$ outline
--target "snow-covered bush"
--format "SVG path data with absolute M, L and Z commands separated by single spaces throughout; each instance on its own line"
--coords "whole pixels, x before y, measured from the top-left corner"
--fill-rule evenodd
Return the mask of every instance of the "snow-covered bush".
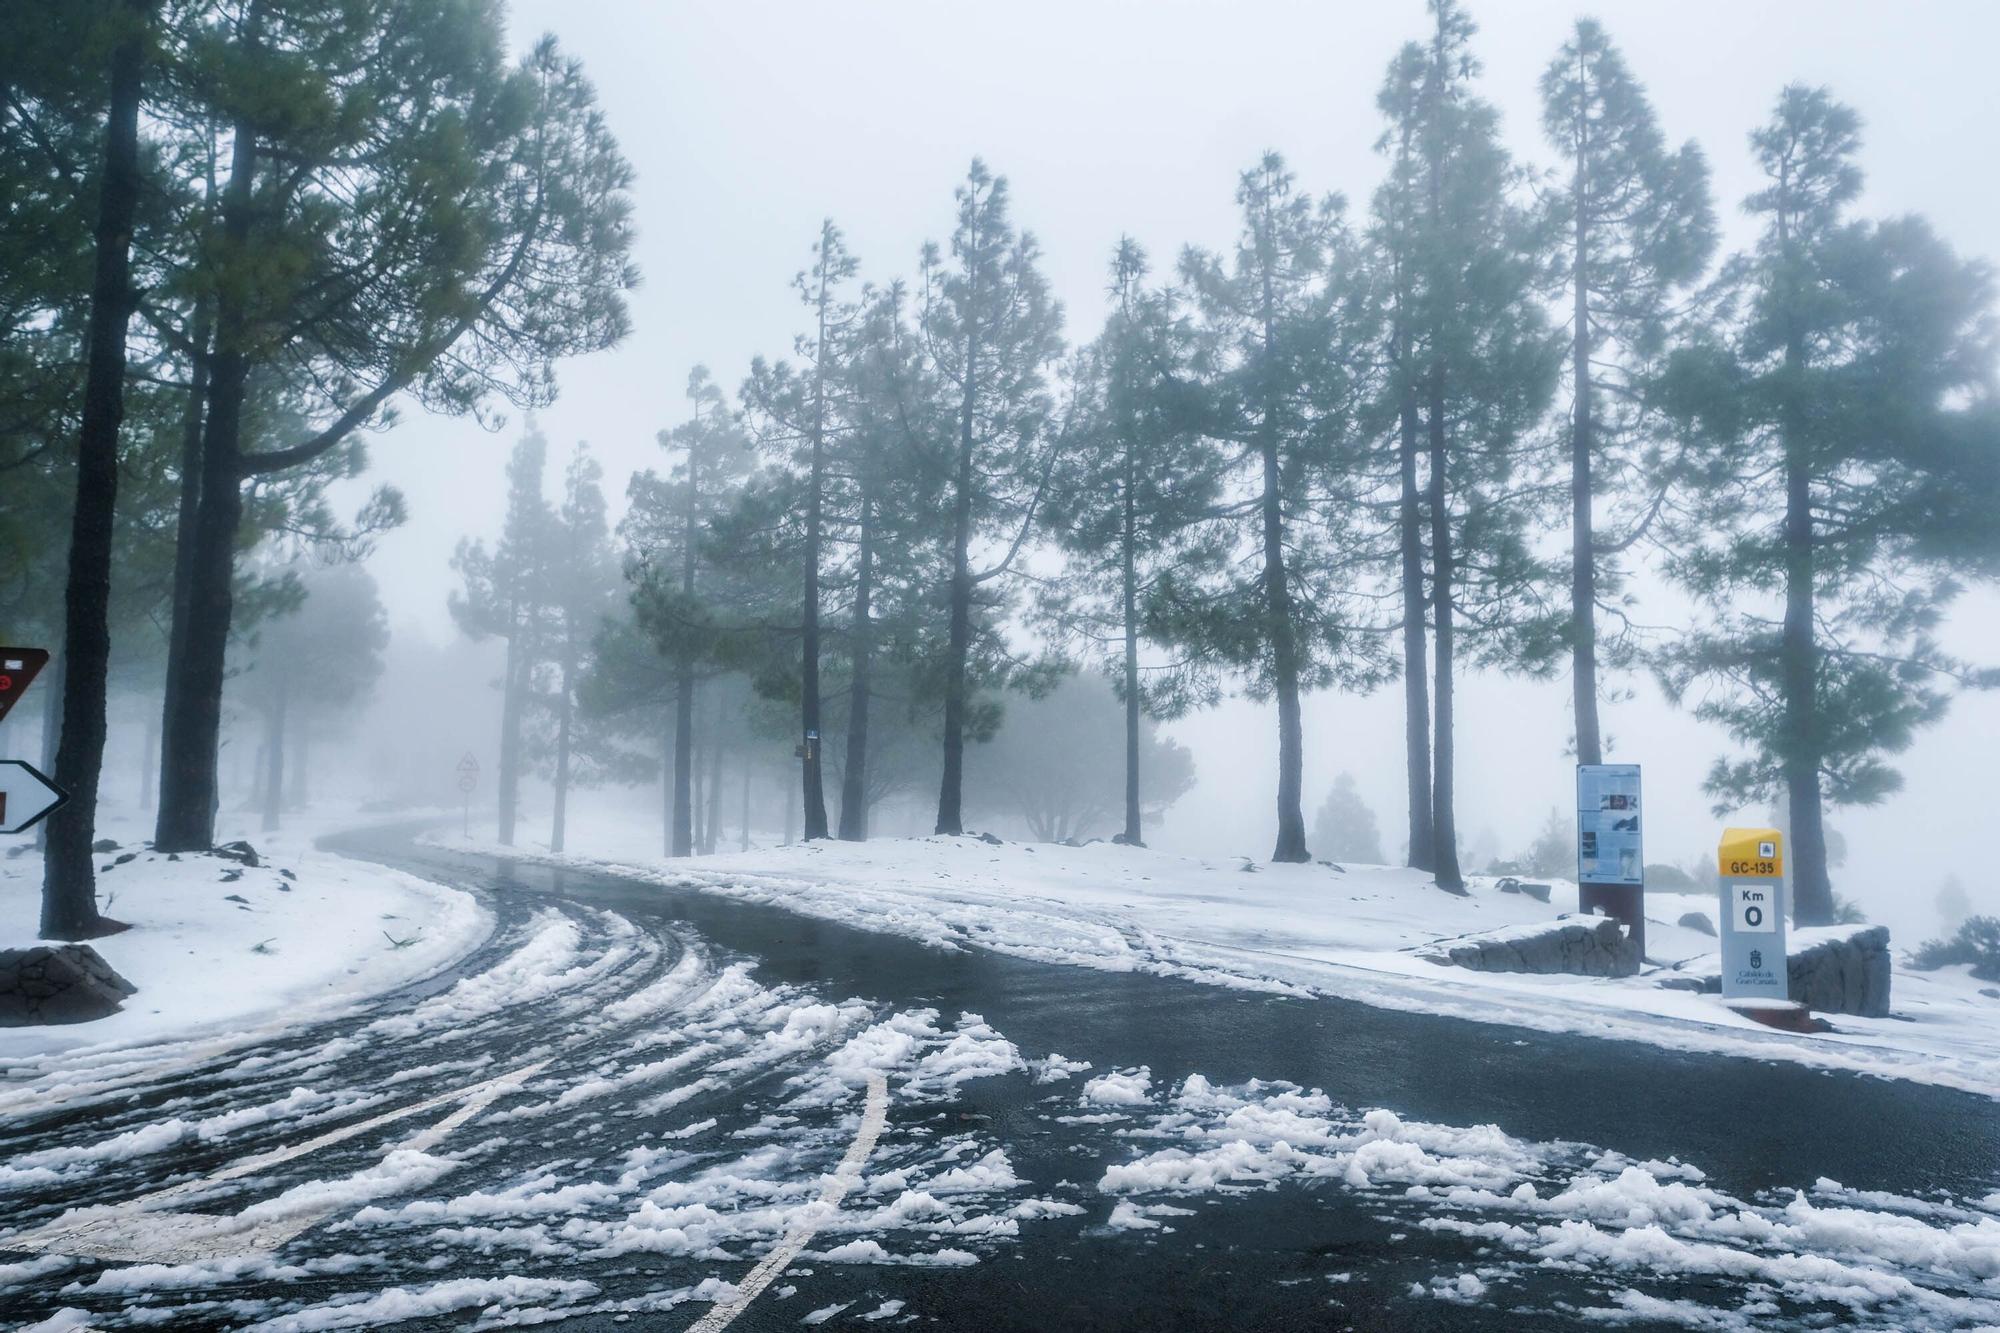
M 1986 980 L 2000 980 L 2000 917 L 1976 916 L 1965 921 L 1954 935 L 1924 943 L 1916 952 L 1915 966 L 1926 970 L 1954 964 L 1969 964 L 1973 976 Z

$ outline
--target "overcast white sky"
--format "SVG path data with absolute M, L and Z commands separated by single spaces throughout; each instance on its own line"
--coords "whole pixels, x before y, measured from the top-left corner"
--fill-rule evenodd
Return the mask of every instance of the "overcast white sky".
M 1343 191 L 1360 208 L 1377 182 L 1375 89 L 1396 46 L 1424 31 L 1423 0 L 1299 3 L 1015 3 L 972 7 L 919 3 L 632 3 L 514 0 L 511 26 L 517 47 L 550 29 L 585 63 L 635 171 L 642 288 L 633 295 L 634 334 L 620 349 L 565 366 L 562 398 L 542 419 L 558 449 L 586 439 L 604 461 L 616 505 L 629 471 L 655 462 L 654 432 L 680 419 L 686 370 L 701 360 L 732 388 L 755 352 L 783 353 L 798 320 L 789 285 L 824 214 L 839 221 L 871 277 L 910 273 L 920 244 L 949 228 L 951 188 L 975 152 L 1012 180 L 1018 222 L 1038 232 L 1074 340 L 1096 331 L 1108 248 L 1129 230 L 1165 265 L 1186 242 L 1220 246 L 1232 237 L 1234 176 L 1270 146 L 1285 152 L 1307 189 Z M 1914 5 L 1865 0 L 1622 0 L 1586 8 L 1543 0 L 1474 3 L 1485 94 L 1501 107 L 1516 154 L 1543 163 L 1534 84 L 1579 11 L 1600 17 L 1650 90 L 1667 135 L 1705 145 L 1726 224 L 1743 237 L 1737 203 L 1753 184 L 1744 138 L 1791 79 L 1828 84 L 1866 119 L 1867 213 L 1924 212 L 1964 253 L 2000 255 L 1991 55 L 2000 36 L 2000 5 L 1971 0 Z M 1905 760 L 1910 790 L 1883 809 L 1836 816 L 1855 848 L 1841 884 L 1881 917 L 1927 929 L 1936 883 L 1951 868 L 1997 907 L 1988 852 L 1993 809 L 1990 742 L 2000 735 L 2000 700 L 1965 702 Z M 408 493 L 414 517 L 373 559 L 398 629 L 442 636 L 453 542 L 498 525 L 504 454 L 513 435 L 414 413 L 374 445 L 374 474 Z M 1461 832 L 1515 849 L 1571 794 L 1566 679 L 1544 685 L 1472 681 L 1461 713 Z M 1168 846 L 1268 853 L 1274 741 L 1264 712 L 1238 702 L 1174 728 L 1196 751 L 1203 782 L 1171 814 Z M 1685 860 L 1712 847 L 1718 829 L 1696 787 L 1725 741 L 1666 708 L 1642 679 L 1637 701 L 1609 712 L 1617 758 L 1647 764 L 1649 859 Z M 1399 696 L 1393 689 L 1368 699 L 1315 698 L 1307 708 L 1309 810 L 1340 770 L 1355 771 L 1394 851 L 1402 828 Z M 1964 602 L 1952 635 L 1962 648 L 2000 662 L 1993 596 Z

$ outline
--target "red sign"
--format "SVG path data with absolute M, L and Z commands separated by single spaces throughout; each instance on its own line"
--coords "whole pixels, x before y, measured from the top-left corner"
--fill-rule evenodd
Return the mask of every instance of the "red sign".
M 0 720 L 4 720 L 8 713 L 47 663 L 50 655 L 45 649 L 0 646 Z

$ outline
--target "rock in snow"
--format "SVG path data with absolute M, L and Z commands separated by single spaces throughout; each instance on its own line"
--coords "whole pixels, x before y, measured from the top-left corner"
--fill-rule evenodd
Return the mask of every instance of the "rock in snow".
M 117 1011 L 125 998 L 138 989 L 112 969 L 95 950 L 82 944 L 0 950 L 0 1026 L 25 1026 L 92 1021 Z
M 1445 940 L 1420 951 L 1418 955 L 1441 965 L 1458 966 L 1477 971 L 1622 977 L 1636 975 L 1640 964 L 1639 952 L 1618 922 L 1606 918 L 1507 928 Z
M 1714 923 L 1706 913 L 1694 911 L 1683 914 L 1678 920 L 1677 925 L 1710 937 L 1715 937 L 1717 933 Z
M 1872 1017 L 1890 1016 L 1892 965 L 1887 927 L 1858 925 L 1794 929 L 1789 940 L 1788 997 L 1816 1012 Z M 1659 980 L 1663 988 L 1717 993 L 1721 991 L 1719 958 L 1713 954 L 1688 960 L 1676 976 Z

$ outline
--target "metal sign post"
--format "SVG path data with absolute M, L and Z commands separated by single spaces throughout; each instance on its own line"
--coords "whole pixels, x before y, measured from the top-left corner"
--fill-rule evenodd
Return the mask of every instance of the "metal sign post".
M 1644 879 L 1640 766 L 1635 764 L 1577 765 L 1577 814 L 1579 909 L 1585 913 L 1599 912 L 1625 924 L 1642 960 L 1645 954 Z
M 1718 854 L 1718 870 L 1721 888 L 1721 982 L 1723 999 L 1788 1001 L 1788 987 L 1782 835 L 1772 828 L 1728 828 L 1723 833 Z
M 470 751 L 461 758 L 457 766 L 457 782 L 463 798 L 462 837 L 469 841 L 469 814 L 472 793 L 476 790 L 478 784 L 479 764 Z

